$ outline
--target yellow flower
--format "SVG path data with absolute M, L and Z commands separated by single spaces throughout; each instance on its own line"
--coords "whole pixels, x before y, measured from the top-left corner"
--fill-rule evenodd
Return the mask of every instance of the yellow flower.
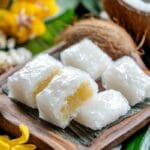
M 32 35 L 31 33 L 30 38 L 34 38 L 33 37 L 42 35 L 46 30 L 45 24 L 41 21 L 39 19 L 35 18 L 34 21 L 33 20 L 31 27 L 32 25 L 31 31 Z
M 23 144 L 26 143 L 28 141 L 29 137 L 29 132 L 28 128 L 24 125 L 20 125 L 19 128 L 22 134 L 21 137 L 11 140 L 10 140 L 8 136 L 0 136 L 0 150 L 35 150 L 36 148 L 36 146 L 32 144 Z
M 16 0 L 12 5 L 10 10 L 15 13 L 17 14 L 21 12 L 23 9 L 25 13 L 25 14 L 29 16 L 35 16 L 40 19 L 43 19 L 47 17 L 56 15 L 58 13 L 59 9 L 58 5 L 56 4 L 55 0 L 27 0 L 29 1 L 25 0 Z
M 4 9 L 0 9 L 0 29 L 6 33 L 9 32 L 11 32 L 11 29 L 15 27 L 16 26 L 17 16 L 14 14 Z
M 43 11 L 43 16 L 44 18 L 47 17 L 56 15 L 59 11 L 59 7 L 56 2 L 55 0 L 37 0 L 36 4 L 40 6 L 41 6 L 41 7 Z
M 0 29 L 6 33 L 7 35 L 15 37 L 18 43 L 22 43 L 27 41 L 29 39 L 33 37 L 41 36 L 46 30 L 46 28 L 44 22 L 35 17 L 26 16 L 23 11 L 19 14 L 15 14 L 8 11 L 4 9 L 0 9 Z
M 7 143 L 1 140 L 0 143 L 0 149 L 3 150 L 10 150 L 10 145 Z
M 46 30 L 46 28 L 43 19 L 45 19 L 47 17 L 52 16 L 57 14 L 59 10 L 59 8 L 55 1 L 56 0 L 14 0 L 10 10 L 0 9 L 0 29 L 6 33 L 7 35 L 12 36 L 15 38 L 18 43 L 22 43 L 34 37 L 41 36 Z
M 36 18 L 31 18 L 33 19 L 29 20 L 29 25 L 21 24 L 19 24 L 17 28 L 16 27 L 12 33 L 13 36 L 15 37 L 18 42 L 18 43 L 22 43 L 28 40 L 29 39 L 31 39 L 38 36 L 41 36 L 46 30 L 45 24 L 43 22 Z M 25 22 L 28 20 L 24 20 Z
M 14 37 L 15 37 L 15 38 L 18 43 L 22 43 L 26 42 L 29 38 L 30 33 L 29 29 L 25 28 L 27 27 L 19 26 L 19 24 L 17 29 L 17 27 L 12 30 L 14 31 L 10 34 Z
M 42 13 L 41 12 L 41 8 L 33 3 L 30 3 L 26 1 L 16 1 L 18 2 L 14 2 L 11 7 L 10 10 L 11 11 L 16 14 L 20 14 L 23 10 L 25 12 L 23 13 L 27 16 L 36 16 L 37 18 L 38 14 Z
M 23 144 L 21 145 L 17 145 L 10 149 L 13 150 L 34 150 L 36 147 L 34 145 L 30 144 Z

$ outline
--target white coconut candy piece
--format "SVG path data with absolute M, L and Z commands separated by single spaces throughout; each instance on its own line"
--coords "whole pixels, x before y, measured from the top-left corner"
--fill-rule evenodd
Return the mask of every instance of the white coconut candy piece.
M 101 92 L 92 99 L 86 103 L 86 104 L 81 107 L 79 112 L 75 120 L 81 124 L 94 130 L 98 130 L 115 121 L 120 117 L 126 114 L 130 108 L 130 107 L 127 100 L 120 92 L 113 90 L 109 90 L 107 91 Z
M 144 73 L 141 69 L 136 63 L 133 59 L 127 56 L 124 56 L 116 61 L 112 66 L 106 69 L 102 76 L 102 83 L 104 88 L 107 89 L 114 89 L 120 91 L 129 101 L 130 105 L 132 105 L 132 106 L 144 100 L 145 98 L 150 97 L 150 77 Z
M 83 39 L 83 40 L 76 44 L 75 44 L 68 48 L 64 50 L 61 54 L 61 59 L 64 65 L 71 66 L 78 68 L 84 71 L 85 71 L 90 74 L 90 76 L 94 79 L 98 79 L 107 67 L 112 63 L 112 59 L 102 50 L 94 43 L 91 40 L 87 39 Z
M 87 73 L 75 68 L 71 67 L 67 67 L 62 70 L 60 74 L 56 75 L 50 83 L 42 92 L 37 95 L 37 104 L 39 112 L 40 118 L 62 128 L 65 128 L 69 123 L 76 115 L 78 112 L 79 107 L 80 107 L 93 96 L 97 93 L 98 89 L 98 87 L 96 83 Z
M 9 76 L 8 82 L 9 96 L 12 98 L 16 99 L 16 100 L 21 102 L 30 107 L 35 108 L 36 108 L 36 102 L 35 97 L 37 94 L 38 93 L 44 89 L 56 74 L 59 73 L 59 72 L 63 66 L 60 62 L 55 59 L 47 54 L 41 54 L 25 65 L 22 69 L 15 73 L 10 77 Z
M 135 9 L 140 10 L 146 12 L 150 12 L 150 1 L 147 0 L 147 3 L 146 0 L 145 1 L 143 0 L 124 0 L 122 1 Z

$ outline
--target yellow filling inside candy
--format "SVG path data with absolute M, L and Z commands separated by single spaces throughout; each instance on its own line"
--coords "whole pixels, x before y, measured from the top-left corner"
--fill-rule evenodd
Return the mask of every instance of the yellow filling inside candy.
M 38 83 L 35 88 L 33 92 L 33 99 L 35 100 L 36 95 L 45 89 L 54 77 L 56 75 L 60 72 L 60 69 L 56 69 L 52 72 L 48 74 L 50 75 L 48 76 L 43 80 Z
M 61 108 L 62 116 L 62 120 L 66 120 L 75 110 L 89 99 L 93 94 L 91 90 L 91 88 L 90 88 L 88 83 L 82 83 L 80 86 L 73 95 L 68 96 L 66 100 L 66 104 Z

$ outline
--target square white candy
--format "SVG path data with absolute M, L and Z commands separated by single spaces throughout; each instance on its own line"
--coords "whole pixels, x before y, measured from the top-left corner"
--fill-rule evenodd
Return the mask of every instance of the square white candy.
M 126 99 L 120 92 L 113 90 L 109 90 L 107 91 L 101 92 L 93 98 L 80 108 L 80 110 L 75 120 L 81 124 L 90 128 L 94 130 L 100 129 L 113 122 L 123 115 L 125 115 L 130 108 L 130 107 L 127 100 Z
M 104 71 L 112 62 L 111 58 L 104 52 L 94 43 L 90 40 L 88 39 L 84 39 L 78 43 L 64 50 L 61 54 L 61 59 L 64 65 L 71 66 L 78 68 L 85 71 L 90 74 L 93 79 L 98 79 Z
M 65 67 L 60 74 L 56 75 L 50 83 L 42 92 L 37 95 L 37 103 L 40 116 L 40 118 L 49 122 L 62 128 L 65 128 L 69 123 L 76 115 L 80 106 L 81 106 L 93 96 L 97 93 L 98 89 L 96 82 L 90 77 L 87 73 L 75 68 L 69 67 Z M 81 85 L 85 84 L 85 86 L 83 86 L 81 91 L 78 91 L 81 86 Z M 74 95 L 78 96 L 78 99 L 75 98 Z M 87 93 L 88 97 L 84 97 L 86 96 Z M 87 89 L 87 85 L 88 87 L 88 92 Z
M 43 89 L 41 87 L 45 88 L 43 83 L 47 84 L 45 82 L 45 81 L 49 82 L 50 78 L 55 75 L 55 73 L 59 72 L 59 70 L 63 67 L 62 64 L 52 57 L 47 54 L 41 54 L 25 65 L 22 69 L 15 73 L 10 77 L 9 76 L 8 82 L 9 96 L 21 102 L 30 107 L 35 108 L 36 108 L 35 94 L 37 94 L 35 90 L 37 88 L 39 91 Z
M 150 97 L 150 77 L 143 72 L 133 59 L 127 56 L 124 56 L 116 61 L 112 66 L 106 69 L 102 76 L 102 83 L 105 89 L 114 89 L 120 91 L 129 101 L 130 105 L 134 105 L 144 100 L 145 98 Z

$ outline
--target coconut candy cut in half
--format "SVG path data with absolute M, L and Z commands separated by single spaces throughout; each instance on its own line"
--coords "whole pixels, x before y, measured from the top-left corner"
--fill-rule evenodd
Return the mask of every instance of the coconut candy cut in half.
M 72 66 L 80 69 L 89 73 L 92 78 L 96 80 L 96 79 L 100 78 L 101 75 L 104 71 L 112 62 L 112 60 L 110 56 L 109 56 L 103 51 L 93 42 L 90 40 L 86 38 L 66 49 L 61 53 L 61 59 L 63 64 L 68 66 Z
M 35 98 L 38 93 L 44 89 L 56 74 L 58 74 L 63 67 L 63 65 L 58 61 L 49 55 L 47 54 L 40 54 L 40 55 L 36 57 L 25 65 L 24 67 L 14 74 L 8 78 L 8 82 L 9 96 L 10 97 L 17 100 L 26 105 L 33 108 L 36 108 L 36 100 Z
M 125 56 L 117 60 L 116 61 L 112 66 L 107 68 L 103 74 L 102 77 L 102 84 L 105 89 L 112 89 L 120 91 L 127 99 L 132 106 L 144 100 L 145 98 L 150 97 L 150 77 L 144 73 L 141 69 L 131 57 Z
M 133 36 L 137 43 L 139 43 L 144 37 L 145 45 L 148 45 L 146 46 L 150 47 L 150 1 L 148 0 L 103 0 L 103 4 L 105 9 L 110 16 L 113 20 L 118 22 L 121 25 Z
M 94 97 L 84 105 L 81 107 L 79 112 L 75 120 L 81 124 L 94 130 L 102 129 L 102 128 L 111 123 L 115 121 L 120 117 L 126 114 L 130 108 L 130 107 L 127 100 L 120 92 L 113 90 L 107 90 L 103 92 L 101 92 Z
M 133 57 L 142 69 L 145 70 L 147 69 L 144 64 L 140 56 L 139 57 L 139 52 L 137 51 L 138 47 L 133 40 L 131 36 L 127 33 L 125 29 L 120 26 L 112 21 L 108 20 L 103 20 L 92 18 L 88 19 L 84 19 L 77 22 L 72 26 L 69 26 L 60 37 L 60 39 L 65 41 L 67 46 L 69 46 L 80 41 L 85 38 L 87 38 L 91 40 L 95 43 L 96 43 L 98 47 L 99 47 L 110 56 L 111 56 L 113 60 L 115 60 L 123 56 L 129 56 Z
M 75 68 L 71 67 L 64 67 L 66 68 L 62 69 L 61 73 L 56 75 L 45 89 L 37 95 L 36 100 L 37 98 L 37 104 L 39 112 L 40 118 L 62 128 L 65 128 L 73 118 L 77 115 L 78 111 L 78 110 L 85 102 L 89 100 L 97 93 L 98 89 L 98 87 L 96 83 L 87 73 Z

